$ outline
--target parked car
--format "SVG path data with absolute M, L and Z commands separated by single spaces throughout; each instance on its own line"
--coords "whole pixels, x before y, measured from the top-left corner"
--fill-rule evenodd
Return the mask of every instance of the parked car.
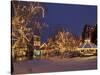
M 64 54 L 64 58 L 68 57 L 73 58 L 71 57 L 76 57 L 80 56 L 80 53 L 77 51 L 65 51 Z
M 59 50 L 54 50 L 50 52 L 49 55 L 51 57 L 62 55 L 61 54 Z

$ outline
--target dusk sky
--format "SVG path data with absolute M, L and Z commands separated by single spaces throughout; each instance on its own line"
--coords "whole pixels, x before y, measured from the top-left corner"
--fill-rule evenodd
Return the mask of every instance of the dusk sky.
M 41 32 L 41 41 L 44 42 L 46 41 L 48 37 L 51 37 L 58 28 L 64 28 L 76 35 L 79 36 L 80 36 L 83 30 L 84 25 L 87 24 L 93 25 L 97 24 L 97 6 L 83 5 L 78 5 L 66 4 L 50 3 L 40 3 L 40 5 L 42 5 L 44 7 L 45 11 L 45 17 L 42 19 L 43 23 L 47 24 L 49 26 L 44 28 L 43 28 Z M 21 4 L 23 4 L 25 3 L 26 4 L 31 2 L 22 2 L 21 0 Z M 13 16 L 13 12 L 12 10 L 12 14 Z
M 45 8 L 45 14 L 44 21 L 47 25 L 48 23 L 48 27 L 43 29 L 42 32 L 43 32 L 42 36 L 41 40 L 42 38 L 42 42 L 46 41 L 46 39 L 52 35 L 55 30 L 59 27 L 64 27 L 66 30 L 66 28 L 71 32 L 78 36 L 80 36 L 82 32 L 84 25 L 87 24 L 93 25 L 97 24 L 97 8 L 96 6 L 82 5 L 78 5 L 64 4 L 48 3 L 43 3 L 43 7 Z

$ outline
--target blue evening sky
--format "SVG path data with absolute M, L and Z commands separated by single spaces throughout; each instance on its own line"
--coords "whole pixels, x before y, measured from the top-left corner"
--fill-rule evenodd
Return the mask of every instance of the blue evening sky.
M 95 6 L 83 5 L 79 5 L 65 4 L 49 3 L 42 3 L 44 8 L 45 8 L 45 15 L 44 19 L 43 19 L 46 24 L 48 24 L 48 27 L 43 29 L 42 32 L 42 38 L 41 36 L 42 42 L 45 42 L 48 37 L 52 37 L 51 36 L 57 28 L 63 27 L 74 34 L 78 36 L 80 36 L 82 32 L 84 25 L 87 24 L 93 25 L 97 24 L 97 7 Z

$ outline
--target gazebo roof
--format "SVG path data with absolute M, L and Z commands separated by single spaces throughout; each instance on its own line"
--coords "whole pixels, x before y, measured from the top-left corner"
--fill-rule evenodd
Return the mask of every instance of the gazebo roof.
M 47 45 L 48 44 L 44 43 L 39 47 L 42 48 L 47 47 Z
M 79 48 L 96 48 L 98 47 L 94 44 L 89 41 L 91 40 L 85 40 L 85 42 L 81 44 L 80 44 Z

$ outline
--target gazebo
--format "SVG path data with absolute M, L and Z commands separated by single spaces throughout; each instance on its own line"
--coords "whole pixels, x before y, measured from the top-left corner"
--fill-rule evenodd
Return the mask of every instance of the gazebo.
M 97 52 L 97 46 L 93 43 L 90 42 L 90 40 L 85 40 L 85 42 L 80 44 L 79 48 L 78 49 L 81 55 L 84 56 L 88 56 L 95 55 Z
M 48 57 L 48 53 L 49 53 L 48 47 L 46 43 L 44 43 L 40 46 L 41 52 L 41 58 L 47 57 L 46 58 Z

